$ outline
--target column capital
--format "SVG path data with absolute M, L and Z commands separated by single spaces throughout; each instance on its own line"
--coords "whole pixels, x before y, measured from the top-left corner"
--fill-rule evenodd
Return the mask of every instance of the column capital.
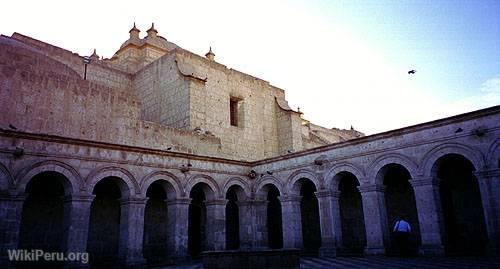
M 91 203 L 94 199 L 97 196 L 92 194 L 90 195 L 74 194 L 72 195 L 68 195 L 63 197 L 63 202 L 67 203 L 68 202 L 86 202 Z
M 219 205 L 220 206 L 224 206 L 226 205 L 228 200 L 224 199 L 212 199 L 214 200 L 205 201 L 205 205 L 208 206 L 215 206 Z
M 25 193 L 21 193 L 23 194 L 0 194 L 0 201 L 17 201 L 21 202 L 25 200 L 26 199 L 28 195 Z
M 289 195 L 282 196 L 278 196 L 278 199 L 282 202 L 300 202 L 302 197 L 303 196 L 292 194 L 287 194 Z
M 334 198 L 339 198 L 340 194 L 340 192 L 338 191 L 325 190 L 322 190 L 315 192 L 317 198 L 329 197 Z
M 257 199 L 248 199 L 243 201 L 239 201 L 235 202 L 240 206 L 255 205 L 264 205 L 268 203 L 268 201 L 267 200 Z
M 437 186 L 439 185 L 439 181 L 438 178 L 428 177 L 417 177 L 414 179 L 409 180 L 409 184 L 410 183 L 412 187 L 425 186 L 430 186 L 428 185 Z
M 148 198 L 128 197 L 129 198 L 125 198 L 119 199 L 121 205 L 128 205 L 132 204 L 141 205 L 146 205 Z
M 379 192 L 384 192 L 386 187 L 380 184 L 367 184 L 365 185 L 358 186 L 358 190 L 361 192 L 359 193 Z
M 473 174 L 479 179 L 488 179 L 500 176 L 500 168 L 495 168 L 497 169 L 482 170 L 474 171 Z
M 172 199 L 170 200 L 166 200 L 167 205 L 189 205 L 192 199 L 191 198 L 187 198 L 183 197 L 183 198 Z

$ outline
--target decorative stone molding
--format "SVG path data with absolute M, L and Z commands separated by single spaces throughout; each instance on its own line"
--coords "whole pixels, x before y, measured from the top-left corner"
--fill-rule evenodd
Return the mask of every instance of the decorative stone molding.
M 386 187 L 380 184 L 371 184 L 369 185 L 362 185 L 358 187 L 358 190 L 361 192 L 359 193 L 374 192 L 384 192 Z
M 127 198 L 119 199 L 121 205 L 126 205 L 133 204 L 140 205 L 144 205 L 148 202 L 146 201 L 150 198 L 142 198 L 131 197 Z
M 429 185 L 438 186 L 439 184 L 439 180 L 436 178 L 428 177 L 430 178 L 416 178 L 412 180 L 410 178 L 409 183 L 410 183 L 412 187 L 425 186 Z
M 316 192 L 315 193 L 315 194 L 317 198 L 330 197 L 335 198 L 339 198 L 340 194 L 340 192 L 339 191 L 321 190 Z
M 485 178 L 487 179 L 496 177 L 500 177 L 500 168 L 496 168 L 498 169 L 482 170 L 481 170 L 473 172 L 474 175 L 479 178 Z
M 205 205 L 208 206 L 218 206 L 216 205 L 224 206 L 226 205 L 228 200 L 224 199 L 213 199 L 215 200 L 205 201 Z

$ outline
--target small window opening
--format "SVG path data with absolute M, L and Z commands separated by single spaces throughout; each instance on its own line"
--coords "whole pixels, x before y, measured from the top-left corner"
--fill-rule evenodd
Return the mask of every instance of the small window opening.
M 238 126 L 238 100 L 236 99 L 231 98 L 230 101 L 230 122 L 231 126 Z

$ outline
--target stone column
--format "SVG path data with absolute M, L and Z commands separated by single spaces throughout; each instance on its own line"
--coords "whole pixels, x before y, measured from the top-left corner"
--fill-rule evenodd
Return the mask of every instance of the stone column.
M 266 200 L 257 199 L 252 201 L 253 213 L 252 219 L 253 231 L 254 231 L 253 236 L 253 248 L 256 249 L 268 248 L 269 243 L 268 242 L 267 219 L 267 209 L 268 201 Z
M 487 248 L 488 255 L 496 256 L 500 256 L 500 169 L 488 170 L 478 171 L 474 173 L 478 181 L 479 185 L 485 221 L 488 237 L 488 250 Z
M 173 200 L 167 201 L 167 215 L 168 213 L 167 221 L 168 225 L 167 229 L 168 237 L 167 248 L 169 252 L 168 254 L 170 258 L 174 262 L 183 261 L 187 259 L 188 255 L 188 232 L 189 210 L 190 198 L 180 198 Z
M 255 200 L 247 200 L 245 201 L 238 201 L 237 203 L 239 211 L 239 229 L 240 245 L 240 249 L 251 249 L 254 247 L 255 243 L 254 243 L 257 225 L 256 224 L 256 215 Z
M 335 257 L 337 247 L 341 241 L 341 222 L 339 202 L 339 192 L 335 192 L 323 190 L 315 193 L 318 200 L 320 221 L 321 233 L 321 239 L 322 245 L 318 252 L 321 257 Z
M 384 192 L 384 188 L 382 185 L 363 185 L 358 187 L 362 197 L 363 208 L 366 233 L 367 245 L 365 249 L 365 255 L 380 255 L 385 254 L 385 249 L 384 242 L 387 242 L 389 234 L 387 222 L 385 202 Z
M 425 255 L 435 256 L 436 255 L 444 255 L 444 249 L 441 236 L 444 231 L 444 227 L 438 183 L 438 179 L 428 178 L 416 178 L 410 181 L 414 191 L 420 230 L 421 240 L 422 244 L 420 251 Z
M 300 204 L 301 196 L 295 195 L 289 195 L 285 196 L 280 196 L 278 197 L 281 202 L 282 210 L 282 217 L 283 239 L 284 248 L 293 248 L 302 249 L 303 245 L 302 235 L 301 212 Z
M 67 253 L 82 253 L 87 252 L 87 247 L 88 233 L 90 217 L 91 205 L 95 195 L 71 195 L 64 198 L 64 218 L 65 240 L 62 249 Z M 66 268 L 89 268 L 89 263 L 85 264 L 80 261 L 68 262 L 63 266 Z
M 124 267 L 142 268 L 146 265 L 146 261 L 143 256 L 143 248 L 142 250 L 143 243 L 144 221 L 144 214 L 147 198 L 127 198 L 121 200 L 120 236 L 119 243 L 119 258 L 122 265 Z
M 207 215 L 207 220 L 206 227 L 207 231 L 206 235 L 207 245 L 207 250 L 224 250 L 226 237 L 225 236 L 225 207 L 228 200 L 222 199 L 218 199 L 214 200 L 205 202 Z
M 7 250 L 12 249 L 17 249 L 19 239 L 19 235 L 21 222 L 22 211 L 24 202 L 27 196 L 21 195 L 0 194 L 0 264 L 0 268 L 13 268 L 14 264 L 9 263 L 8 255 Z

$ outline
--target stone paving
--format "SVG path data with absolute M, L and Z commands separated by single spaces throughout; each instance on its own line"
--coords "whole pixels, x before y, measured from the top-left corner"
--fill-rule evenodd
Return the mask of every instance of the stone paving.
M 500 258 L 484 257 L 418 257 L 406 258 L 377 256 L 372 256 L 368 257 L 348 257 L 326 258 L 305 257 L 301 258 L 301 269 L 319 269 L 336 268 L 340 269 L 355 268 L 366 269 L 370 268 L 379 269 L 388 269 L 397 268 L 408 269 L 412 268 L 429 269 L 472 269 L 481 269 L 500 268 Z M 202 263 L 192 263 L 183 265 L 162 267 L 157 269 L 203 269 Z

